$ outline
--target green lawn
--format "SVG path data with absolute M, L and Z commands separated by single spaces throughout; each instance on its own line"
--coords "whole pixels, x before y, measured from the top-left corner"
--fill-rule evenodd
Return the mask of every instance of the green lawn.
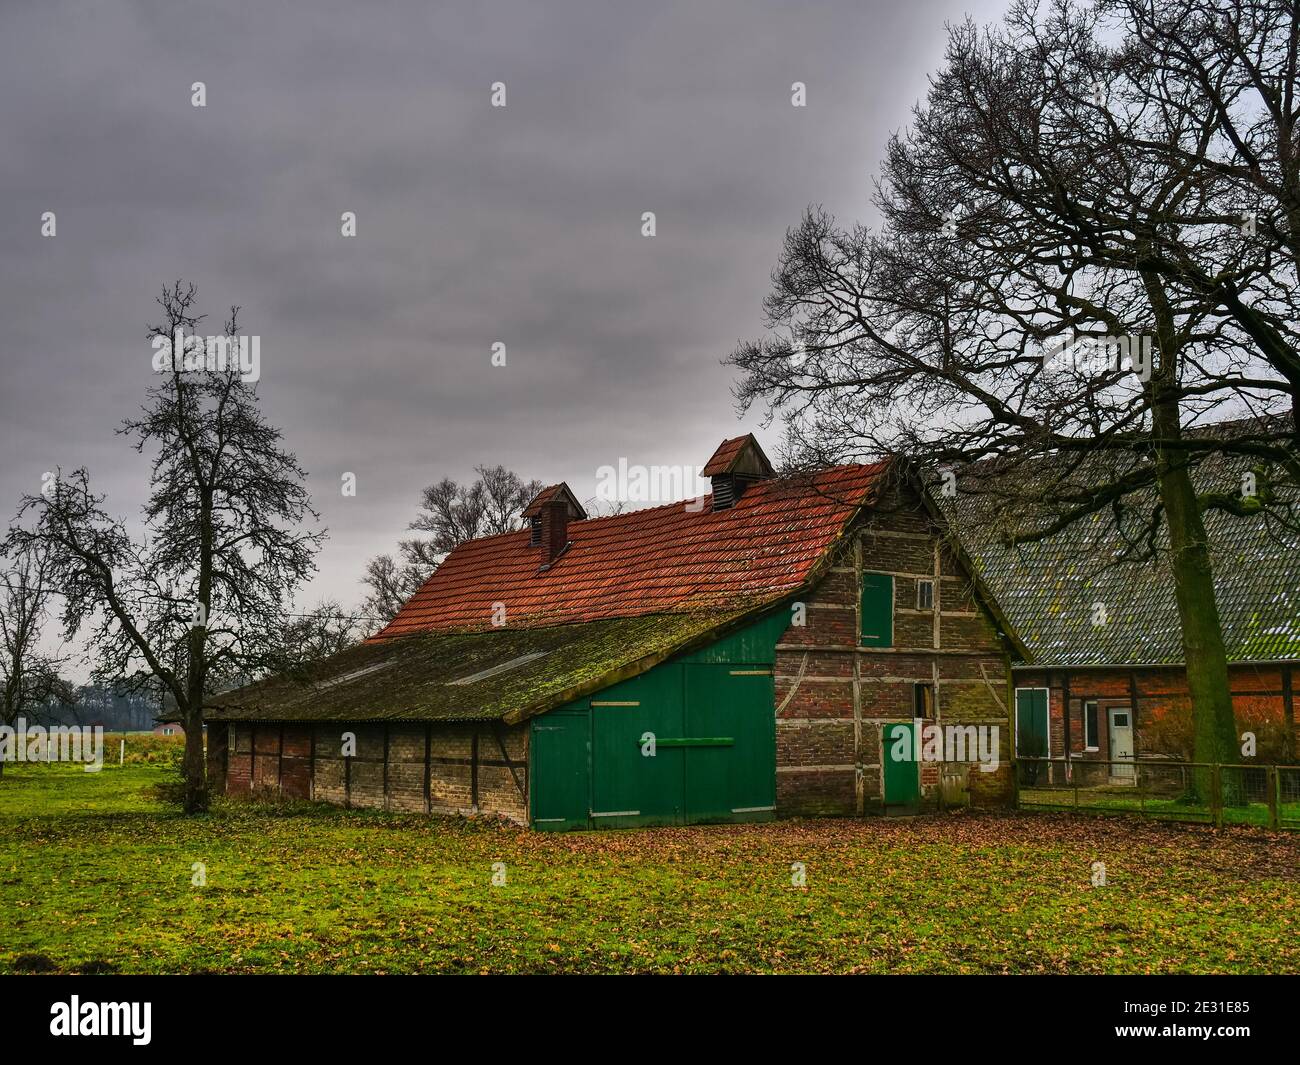
M 90 775 L 66 766 L 7 766 L 0 780 L 0 971 L 465 972 L 1038 972 L 1300 971 L 1300 836 L 1043 813 L 947 815 L 912 819 L 837 820 L 558 835 L 493 826 L 302 805 L 285 809 L 224 802 L 208 817 L 186 820 L 151 796 L 166 769 L 129 764 Z M 1107 887 L 1090 887 L 1093 861 L 1106 864 Z M 791 886 L 793 862 L 806 865 L 807 889 Z M 207 865 L 207 886 L 190 885 L 195 861 Z M 492 886 L 496 862 L 504 863 L 506 884 Z

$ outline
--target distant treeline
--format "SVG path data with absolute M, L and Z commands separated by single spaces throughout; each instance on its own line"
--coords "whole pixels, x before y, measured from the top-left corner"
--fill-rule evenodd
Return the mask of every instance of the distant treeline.
M 75 700 L 69 705 L 50 704 L 41 716 L 46 724 L 102 724 L 106 729 L 130 731 L 151 730 L 160 711 L 159 697 L 156 693 L 123 694 L 115 692 L 110 688 L 95 684 L 88 684 L 77 687 Z

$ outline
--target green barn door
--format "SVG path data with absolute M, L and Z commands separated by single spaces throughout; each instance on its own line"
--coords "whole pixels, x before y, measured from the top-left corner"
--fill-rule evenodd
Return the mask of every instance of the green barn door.
M 594 828 L 673 824 L 683 824 L 683 747 L 658 743 L 658 739 L 683 736 L 682 682 L 680 668 L 659 668 L 602 691 L 591 699 L 592 751 L 592 817 Z M 654 757 L 643 755 L 643 737 L 648 731 L 657 737 Z
M 912 723 L 893 723 L 885 726 L 882 732 L 882 761 L 884 780 L 883 797 L 886 805 L 917 805 L 920 796 L 919 763 L 914 756 L 914 730 L 916 726 Z
M 770 666 L 730 664 L 685 664 L 685 730 L 681 740 L 685 753 L 685 812 L 687 822 L 765 820 L 775 816 L 775 734 L 774 683 Z
M 536 828 L 547 830 L 560 830 L 589 827 L 589 750 L 590 728 L 588 712 L 557 710 L 534 719 L 532 725 L 530 771 L 531 817 Z

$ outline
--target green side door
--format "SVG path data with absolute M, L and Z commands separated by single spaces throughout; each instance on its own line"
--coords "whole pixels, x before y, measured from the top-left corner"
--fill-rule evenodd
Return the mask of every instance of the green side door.
M 886 805 L 909 806 L 917 805 L 920 797 L 919 763 L 915 756 L 915 723 L 890 723 L 882 729 L 882 763 L 884 780 L 883 797 Z
M 595 828 L 625 827 L 684 823 L 684 747 L 658 744 L 658 738 L 682 737 L 684 724 L 681 668 L 660 668 L 609 688 L 591 698 L 592 760 L 592 823 Z M 643 755 L 645 734 L 652 733 L 656 739 L 654 756 Z
M 590 730 L 588 712 L 557 710 L 533 719 L 531 731 L 530 771 L 531 820 L 537 828 L 545 830 L 563 830 L 589 827 L 589 810 L 589 750 Z
M 860 600 L 860 642 L 861 646 L 889 647 L 893 645 L 894 595 L 894 579 L 891 575 L 878 573 L 863 573 Z
M 687 822 L 770 820 L 775 814 L 775 732 L 774 683 L 770 665 L 727 664 L 685 664 L 685 728 L 681 741 L 685 756 L 685 812 Z

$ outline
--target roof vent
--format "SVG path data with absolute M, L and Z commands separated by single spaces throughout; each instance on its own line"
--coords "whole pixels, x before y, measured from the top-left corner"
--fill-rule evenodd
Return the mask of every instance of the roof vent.
M 712 496 L 712 509 L 716 511 L 730 508 L 734 505 L 737 495 L 735 479 L 729 475 L 720 475 L 712 478 L 713 491 Z
M 702 475 L 711 479 L 713 489 L 712 510 L 717 511 L 733 507 L 751 483 L 773 477 L 774 469 L 751 433 L 745 436 L 724 440 L 703 469 Z

